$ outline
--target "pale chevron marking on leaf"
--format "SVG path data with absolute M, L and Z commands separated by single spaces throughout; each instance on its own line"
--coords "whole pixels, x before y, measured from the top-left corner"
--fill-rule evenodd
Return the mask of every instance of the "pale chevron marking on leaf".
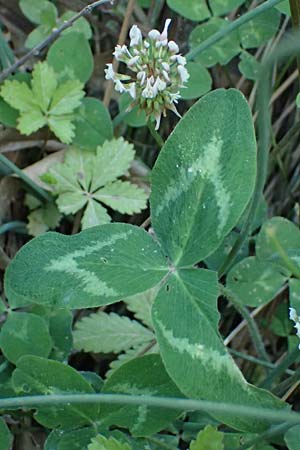
M 133 427 L 131 428 L 131 432 L 133 433 L 138 432 L 140 427 L 144 425 L 147 421 L 147 416 L 149 409 L 146 405 L 142 405 L 138 407 L 138 413 L 137 420 Z
M 55 272 L 63 272 L 72 275 L 81 280 L 84 286 L 83 291 L 93 295 L 112 296 L 117 296 L 118 292 L 114 289 L 107 286 L 105 282 L 100 280 L 94 273 L 82 268 L 78 267 L 78 263 L 75 259 L 85 257 L 108 246 L 111 246 L 119 240 L 126 240 L 132 232 L 130 229 L 128 232 L 116 234 L 111 238 L 105 241 L 96 242 L 91 245 L 63 256 L 55 260 L 53 258 L 45 268 L 46 271 Z
M 248 384 L 240 371 L 228 353 L 221 354 L 217 350 L 209 349 L 203 345 L 195 343 L 191 343 L 187 338 L 179 338 L 175 337 L 172 330 L 168 330 L 160 320 L 156 318 L 156 320 L 165 339 L 173 349 L 181 354 L 188 353 L 192 359 L 201 361 L 204 366 L 210 366 L 212 370 L 221 373 L 225 371 L 233 381 L 238 382 L 246 391 L 248 388 Z
M 218 235 L 220 235 L 227 222 L 230 208 L 230 195 L 226 190 L 222 181 L 220 161 L 222 154 L 223 140 L 215 134 L 207 145 L 204 154 L 187 168 L 180 168 L 179 178 L 173 184 L 169 186 L 161 202 L 156 211 L 156 214 L 159 215 L 167 207 L 170 202 L 176 201 L 179 196 L 187 191 L 194 180 L 200 174 L 203 179 L 207 179 L 214 185 L 217 205 L 219 210 L 219 215 Z

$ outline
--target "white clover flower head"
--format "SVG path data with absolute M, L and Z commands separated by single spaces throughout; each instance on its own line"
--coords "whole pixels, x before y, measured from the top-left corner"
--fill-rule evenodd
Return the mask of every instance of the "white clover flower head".
M 291 320 L 295 323 L 294 328 L 296 329 L 296 333 L 299 338 L 300 338 L 300 318 L 295 309 L 290 307 L 289 312 L 290 310 L 289 315 L 290 320 Z M 300 343 L 299 345 L 299 350 L 300 348 Z
M 178 45 L 173 41 L 168 41 L 168 30 L 172 19 L 167 19 L 162 32 L 154 29 L 149 32 L 147 37 L 143 39 L 142 33 L 137 25 L 132 26 L 129 33 L 130 41 L 130 45 L 116 46 L 114 53 L 115 58 L 126 65 L 129 70 L 130 75 L 123 75 L 114 72 L 112 64 L 108 64 L 105 71 L 106 79 L 114 81 L 116 90 L 121 93 L 126 92 L 130 95 L 133 100 L 129 108 L 131 109 L 136 106 L 141 110 L 145 110 L 147 117 L 156 119 L 156 129 L 158 129 L 161 121 L 161 115 L 165 116 L 168 109 L 179 115 L 175 105 L 180 97 L 180 89 L 182 89 L 189 78 L 189 74 L 186 68 L 186 59 L 180 54 Z

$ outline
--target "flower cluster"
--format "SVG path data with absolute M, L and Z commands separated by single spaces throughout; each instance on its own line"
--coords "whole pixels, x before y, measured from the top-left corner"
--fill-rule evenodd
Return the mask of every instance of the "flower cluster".
M 184 87 L 184 83 L 189 79 L 189 74 L 186 68 L 186 59 L 180 54 L 178 45 L 173 41 L 168 41 L 168 28 L 172 19 L 167 19 L 162 33 L 155 29 L 151 30 L 148 34 L 148 38 L 144 39 L 138 26 L 134 25 L 130 31 L 130 43 L 129 48 L 125 45 L 122 46 L 118 45 L 115 49 L 114 55 L 117 60 L 126 64 L 132 75 L 115 73 L 112 64 L 107 64 L 106 75 L 106 79 L 114 81 L 116 90 L 121 93 L 128 92 L 133 101 L 130 107 L 138 106 L 140 110 L 144 110 L 148 117 L 155 117 L 157 130 L 159 127 L 162 113 L 165 117 L 168 109 L 179 115 L 175 105 L 180 97 L 180 89 Z
M 294 328 L 296 328 L 296 333 L 299 338 L 300 338 L 300 318 L 297 313 L 295 309 L 294 308 L 290 308 L 290 312 L 289 316 L 290 320 L 294 321 L 295 325 L 294 324 Z M 299 350 L 300 348 L 300 343 L 299 345 Z

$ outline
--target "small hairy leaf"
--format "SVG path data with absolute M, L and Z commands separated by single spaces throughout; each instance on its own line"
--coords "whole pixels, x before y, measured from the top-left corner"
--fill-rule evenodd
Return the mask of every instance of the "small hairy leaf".
M 151 328 L 153 327 L 152 320 L 151 312 L 154 300 L 156 296 L 159 289 L 159 285 L 147 291 L 130 297 L 127 297 L 124 301 L 128 310 L 134 313 L 135 317 L 143 322 L 147 327 Z
M 103 188 L 99 189 L 93 196 L 98 200 L 111 208 L 116 210 L 122 214 L 132 214 L 146 208 L 147 194 L 135 185 L 128 182 L 124 182 L 119 180 L 112 183 L 108 184 Z
M 153 340 L 154 336 L 152 332 L 134 320 L 130 320 L 127 316 L 120 316 L 114 313 L 107 314 L 101 311 L 84 318 L 76 324 L 76 327 L 73 333 L 74 339 L 74 345 L 78 350 L 82 349 L 87 352 L 106 353 L 119 353 L 128 349 L 142 344 L 146 344 Z

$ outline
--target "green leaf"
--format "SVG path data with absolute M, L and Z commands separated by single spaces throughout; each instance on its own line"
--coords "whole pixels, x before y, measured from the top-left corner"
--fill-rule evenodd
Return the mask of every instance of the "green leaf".
M 37 105 L 33 97 L 32 92 L 29 86 L 24 82 L 20 82 L 16 80 L 6 80 L 2 86 L 0 92 L 0 94 L 9 105 L 21 112 L 29 112 L 36 109 Z
M 120 316 L 114 313 L 109 314 L 101 311 L 84 318 L 80 321 L 76 323 L 76 327 L 73 333 L 74 339 L 74 344 L 75 348 L 86 352 L 105 353 L 119 353 L 133 347 L 148 343 L 154 339 L 153 333 L 136 321 L 132 320 L 125 316 Z
M 89 200 L 81 221 L 82 226 L 82 230 L 84 230 L 91 227 L 108 223 L 111 221 L 111 217 L 108 214 L 105 208 L 100 204 L 95 201 L 91 200 Z
M 233 267 L 229 273 L 227 279 L 227 287 L 235 294 L 242 304 L 255 307 L 265 304 L 272 300 L 280 288 L 281 288 L 288 278 L 288 274 L 279 265 L 269 262 L 261 261 L 254 257 L 250 257 L 243 260 Z
M 64 143 L 69 144 L 73 141 L 75 127 L 72 121 L 75 117 L 72 115 L 67 115 L 63 116 L 50 116 L 48 120 L 48 124 L 51 131 Z
M 49 111 L 52 116 L 59 116 L 72 113 L 76 108 L 80 106 L 81 100 L 84 96 L 83 85 L 80 81 L 76 80 L 70 80 L 58 86 L 54 93 Z
M 276 9 L 277 9 L 282 13 L 290 16 L 291 15 L 290 6 L 289 0 L 286 0 L 280 3 L 281 4 L 276 5 Z
M 36 109 L 32 109 L 31 111 L 25 112 L 19 117 L 18 122 L 18 128 L 22 134 L 29 135 L 35 132 L 46 125 L 47 125 L 47 121 L 45 117 L 40 110 Z
M 113 373 L 105 383 L 102 392 L 105 393 L 119 393 L 137 395 L 147 395 L 173 397 L 182 397 L 181 393 L 169 377 L 159 356 L 159 355 L 152 354 L 139 357 L 123 365 Z M 145 405 L 141 406 L 119 405 L 115 405 L 103 404 L 101 408 L 101 417 L 105 424 L 129 428 L 132 436 L 148 436 L 157 432 L 163 429 L 173 420 L 179 415 L 180 411 L 149 407 Z
M 51 232 L 47 233 L 32 240 L 20 250 L 6 271 L 5 284 L 6 294 L 10 304 L 14 308 L 33 303 L 48 305 L 70 309 L 79 308 L 85 308 L 112 303 L 126 297 L 146 290 L 156 285 L 168 272 L 166 260 L 159 247 L 145 231 L 131 225 L 115 223 L 92 228 L 73 236 L 67 236 Z M 144 255 L 138 259 L 136 255 Z
M 86 40 L 88 40 L 92 38 L 92 30 L 90 25 L 88 21 L 83 17 L 82 17 L 74 23 L 71 27 L 65 30 L 63 34 L 66 34 L 74 32 L 82 33 Z M 68 10 L 59 18 L 58 22 L 58 26 L 62 25 L 64 22 L 69 20 L 77 14 L 77 12 L 72 11 Z
M 54 344 L 50 357 L 51 359 L 55 359 L 60 361 L 64 361 L 68 356 L 71 352 L 73 345 L 72 327 L 73 317 L 72 313 L 70 311 L 62 309 L 57 309 L 59 310 L 54 310 L 49 313 L 49 331 L 52 338 Z
M 239 235 L 237 232 L 233 231 L 228 235 L 226 236 L 224 240 L 218 248 L 210 255 L 205 259 L 205 263 L 208 269 L 218 271 L 222 264 L 228 256 L 232 249 Z M 239 251 L 235 258 L 234 263 L 236 263 L 247 257 L 249 253 L 248 245 L 250 244 L 246 241 Z
M 55 204 L 50 202 L 30 212 L 28 216 L 28 221 L 27 228 L 30 235 L 35 236 L 42 234 L 50 229 L 55 229 L 59 224 L 61 217 L 61 215 L 58 210 Z
M 283 252 L 299 266 L 300 260 L 300 231 L 296 225 L 284 218 L 280 217 L 274 217 L 263 224 L 256 241 L 256 254 L 259 259 L 271 261 L 279 263 L 284 267 L 286 267 L 286 261 Z
M 289 281 L 289 296 L 290 306 L 296 310 L 296 311 L 300 311 L 300 280 L 295 278 L 291 278 Z
M 93 178 L 91 188 L 93 191 L 109 183 L 114 181 L 119 177 L 124 175 L 128 170 L 135 155 L 134 146 L 122 138 L 118 138 L 110 141 L 106 141 L 102 146 L 97 148 L 97 166 L 93 164 L 94 171 L 93 174 Z
M 300 425 L 296 425 L 288 430 L 285 434 L 284 437 L 285 442 L 288 447 L 289 450 L 297 450 L 299 449 L 300 431 Z
M 23 356 L 18 360 L 16 369 L 13 374 L 13 381 L 14 387 L 18 395 L 33 395 L 90 393 L 94 392 L 89 383 L 76 370 L 71 367 L 56 361 L 46 359 L 35 356 Z M 94 421 L 98 420 L 99 416 L 99 406 L 95 405 L 80 403 L 81 404 L 52 405 L 48 407 L 38 407 L 34 418 L 41 424 L 49 428 L 73 428 L 76 426 L 89 425 Z
M 245 51 L 243 51 L 240 56 L 240 62 L 238 67 L 241 72 L 247 79 L 256 81 L 258 78 L 261 65 L 254 56 L 249 53 Z
M 48 37 L 51 33 L 52 29 L 48 26 L 42 25 L 40 25 L 32 31 L 27 37 L 26 41 L 25 42 L 25 47 L 29 49 L 33 48 Z
M 279 12 L 274 8 L 273 8 L 257 16 L 240 27 L 239 26 L 238 32 L 240 37 L 240 41 L 242 45 L 245 49 L 258 47 L 268 42 L 276 33 L 278 29 L 280 24 L 281 16 Z
M 211 90 L 212 84 L 212 80 L 210 74 L 207 69 L 197 62 L 190 62 L 185 66 L 191 76 L 186 84 L 186 87 L 180 90 L 180 96 L 184 99 L 188 100 L 189 99 L 194 99 L 199 97 L 205 94 Z
M 221 40 L 221 42 L 214 45 L 209 48 L 196 57 L 196 61 L 200 62 L 204 67 L 211 67 L 219 63 L 223 65 L 227 64 L 233 57 L 240 53 L 241 49 L 239 43 L 239 38 L 238 31 L 233 31 Z M 195 27 L 191 33 L 189 39 L 190 48 L 193 49 L 218 31 L 229 25 L 229 21 L 216 17 L 214 17 L 206 22 Z
M 205 2 L 200 2 L 197 0 L 185 0 L 184 2 L 181 0 L 167 0 L 168 6 L 177 13 L 190 20 L 197 21 L 202 21 L 210 17 L 210 13 L 208 8 Z
M 246 1 L 244 0 L 209 0 L 209 5 L 212 12 L 214 16 L 220 16 L 232 11 L 233 10 L 238 7 Z
M 142 190 L 135 185 L 129 182 L 124 182 L 119 180 L 112 183 L 108 184 L 103 188 L 99 189 L 94 195 L 96 199 L 113 209 L 116 210 L 122 214 L 130 214 L 137 213 L 146 208 L 148 195 Z
M 0 339 L 0 345 L 3 353 L 8 360 L 13 363 L 16 363 L 19 358 L 24 355 L 35 355 L 45 357 L 49 356 L 53 343 L 48 328 L 44 320 L 40 316 L 23 312 L 11 312 L 8 317 L 1 330 Z
M 86 449 L 91 440 L 96 434 L 95 427 L 86 427 L 76 430 L 69 431 L 63 430 L 55 430 L 50 433 L 45 443 L 44 450 L 81 450 Z
M 75 213 L 82 208 L 87 205 L 82 218 L 82 229 L 110 222 L 111 219 L 106 210 L 99 202 L 104 204 L 122 213 L 130 214 L 139 212 L 146 207 L 147 196 L 143 190 L 135 185 L 118 180 L 114 181 L 119 176 L 124 175 L 134 157 L 134 150 L 132 145 L 126 142 L 122 137 L 111 141 L 106 141 L 102 146 L 97 148 L 96 154 L 73 148 L 68 151 L 64 163 L 56 164 L 50 168 L 49 174 L 56 183 L 53 184 L 55 192 L 59 194 L 57 204 L 60 211 L 66 214 Z
M 289 312 L 287 303 L 283 303 L 278 305 L 272 315 L 271 322 L 271 324 L 267 324 L 268 329 L 272 331 L 275 335 L 282 337 L 286 337 L 291 333 L 292 329 L 292 323 L 290 319 L 289 318 Z
M 51 46 L 47 56 L 48 63 L 54 68 L 55 72 L 62 76 L 65 74 L 70 78 L 77 79 L 84 83 L 88 81 L 92 74 L 94 66 L 93 57 L 89 44 L 82 33 L 75 32 L 71 32 L 62 36 Z
M 205 429 L 199 432 L 197 436 L 196 441 L 192 441 L 190 446 L 190 450 L 224 450 L 224 442 L 223 444 L 224 437 L 224 433 L 218 431 L 214 426 L 208 425 Z
M 281 408 L 285 407 L 284 403 L 268 392 L 248 384 L 224 346 L 223 342 L 218 333 L 217 324 L 218 315 L 216 306 L 217 290 L 217 275 L 211 272 L 211 279 L 209 283 L 204 270 L 194 269 L 187 270 L 185 269 L 169 277 L 166 285 L 162 287 L 154 303 L 152 313 L 154 325 L 163 361 L 169 374 L 184 395 L 190 398 L 221 402 L 227 402 L 245 406 L 254 406 L 260 408 Z M 217 419 L 234 428 L 242 431 L 259 432 L 268 428 L 268 422 L 260 419 L 242 417 L 233 415 L 229 411 L 225 414 L 211 414 Z M 189 273 L 189 285 L 185 280 L 185 272 Z M 210 293 L 212 289 L 216 290 L 214 294 Z
M 88 450 L 132 450 L 132 449 L 129 445 L 129 444 L 121 442 L 113 438 L 114 437 L 107 438 L 101 435 L 99 435 L 92 439 L 92 440 L 89 446 L 88 445 Z
M 6 423 L 2 417 L 0 417 L 0 446 L 1 450 L 10 450 L 11 448 L 13 437 L 9 429 L 6 424 Z
M 202 98 L 193 106 L 179 123 L 164 145 L 152 172 L 152 192 L 151 197 L 152 225 L 165 251 L 175 265 L 191 265 L 205 258 L 216 249 L 239 220 L 253 192 L 256 172 L 256 146 L 251 114 L 245 98 L 236 90 L 217 90 Z
M 41 23 L 41 14 L 43 10 L 50 2 L 47 0 L 20 0 L 19 5 L 23 13 L 30 21 L 34 23 L 39 24 Z
M 151 313 L 154 300 L 157 294 L 159 287 L 157 286 L 147 291 L 127 298 L 123 300 L 126 304 L 126 308 L 130 311 L 133 312 L 135 317 L 139 320 L 143 322 L 148 328 L 153 328 L 152 319 Z
M 17 119 L 19 115 L 19 111 L 13 108 L 6 102 L 1 98 L 0 99 L 0 123 L 8 127 L 16 128 L 17 126 Z
M 75 136 L 73 140 L 73 145 L 89 150 L 96 150 L 97 146 L 104 144 L 105 140 L 113 140 L 113 128 L 111 119 L 107 109 L 102 102 L 94 98 L 84 98 L 76 114 L 75 125 Z

